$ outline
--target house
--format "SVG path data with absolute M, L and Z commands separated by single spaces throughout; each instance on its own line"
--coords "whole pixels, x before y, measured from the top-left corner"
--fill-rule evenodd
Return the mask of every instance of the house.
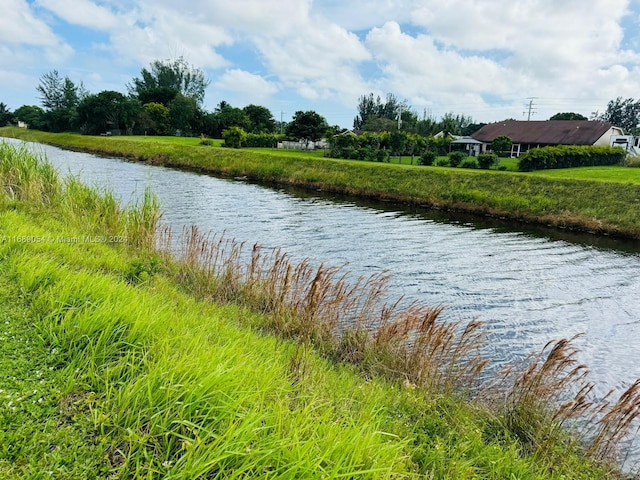
M 486 125 L 471 135 L 472 138 L 483 143 L 481 150 L 485 152 L 492 141 L 499 136 L 508 136 L 512 141 L 511 157 L 516 157 L 532 148 L 557 145 L 598 145 L 609 146 L 611 137 L 615 135 L 620 135 L 624 133 L 622 129 L 603 121 L 556 120 L 540 121 L 525 121 L 507 120 Z

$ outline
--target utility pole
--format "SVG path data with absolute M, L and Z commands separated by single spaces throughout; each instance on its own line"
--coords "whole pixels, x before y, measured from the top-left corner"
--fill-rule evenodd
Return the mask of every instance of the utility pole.
M 398 118 L 398 130 L 400 130 L 402 122 L 401 116 L 402 114 L 402 104 L 399 105 Z
M 532 114 L 533 114 L 537 113 L 533 110 L 533 105 L 534 99 L 538 98 L 536 97 L 530 97 L 529 100 L 530 100 L 528 104 L 528 110 L 527 121 L 530 121 Z

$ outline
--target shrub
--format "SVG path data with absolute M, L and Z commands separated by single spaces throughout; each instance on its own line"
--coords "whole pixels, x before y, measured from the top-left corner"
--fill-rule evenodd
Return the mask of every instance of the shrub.
M 228 129 L 223 130 L 222 134 L 224 141 L 223 147 L 239 148 L 243 147 L 247 138 L 247 134 L 241 127 L 233 126 Z
M 492 153 L 487 154 L 481 154 L 477 157 L 479 168 L 484 169 L 489 169 L 493 166 L 497 165 L 499 159 L 497 155 Z
M 626 156 L 626 152 L 622 148 L 605 146 L 587 146 L 561 145 L 533 149 L 526 152 L 519 160 L 518 167 L 520 171 L 532 171 L 545 169 L 568 168 L 587 166 L 596 166 L 617 165 L 622 164 Z
M 448 156 L 449 160 L 449 165 L 452 167 L 458 167 L 468 156 L 466 152 L 458 151 L 453 151 L 455 152 L 451 152 Z
M 442 166 L 447 167 L 445 166 L 450 166 L 449 159 L 450 158 L 440 158 L 436 161 L 436 165 L 438 166 Z
M 418 164 L 421 165 L 425 166 L 429 166 L 433 165 L 437 158 L 437 154 L 435 151 L 429 150 L 425 150 L 421 155 L 418 161 Z
M 247 135 L 243 146 L 257 148 L 276 148 L 278 143 L 284 140 L 285 136 L 283 135 L 272 133 L 261 133 L 257 134 L 249 133 Z
M 467 157 L 460 163 L 459 167 L 462 168 L 476 169 L 480 167 L 479 166 L 478 162 L 475 158 L 471 157 Z
M 212 140 L 208 138 L 204 135 L 201 135 L 199 144 L 202 145 L 209 146 L 213 144 Z
M 497 137 L 492 141 L 491 146 L 491 150 L 497 154 L 501 152 L 505 155 L 511 150 L 512 144 L 512 140 L 507 136 L 503 135 Z
M 376 161 L 380 162 L 384 162 L 387 158 L 387 151 L 384 149 L 380 149 L 376 151 Z

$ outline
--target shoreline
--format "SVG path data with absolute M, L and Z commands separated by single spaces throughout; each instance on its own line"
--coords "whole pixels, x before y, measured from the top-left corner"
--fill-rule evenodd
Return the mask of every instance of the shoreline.
M 239 150 L 197 145 L 198 139 L 193 138 L 193 145 L 176 145 L 162 137 L 150 141 L 148 136 L 142 141 L 136 137 L 92 137 L 75 134 L 55 134 L 11 128 L 2 128 L 0 135 L 23 140 L 49 144 L 60 148 L 183 170 L 217 175 L 228 178 L 238 177 L 263 184 L 301 188 L 308 190 L 389 202 L 410 206 L 485 216 L 514 222 L 633 240 L 640 240 L 640 185 L 592 180 L 553 179 L 524 173 L 468 170 L 437 167 L 425 167 L 308 157 L 287 157 L 272 151 Z

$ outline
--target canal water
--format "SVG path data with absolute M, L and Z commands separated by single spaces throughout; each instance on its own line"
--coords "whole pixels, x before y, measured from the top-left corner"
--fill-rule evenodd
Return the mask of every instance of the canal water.
M 203 231 L 214 231 L 250 244 L 259 243 L 265 248 L 281 248 L 294 259 L 342 266 L 357 276 L 388 270 L 393 275 L 388 296 L 395 299 L 402 295 L 409 301 L 446 306 L 444 316 L 451 320 L 480 319 L 488 329 L 490 356 L 500 365 L 539 350 L 550 340 L 583 334 L 575 343 L 580 349 L 579 360 L 589 365 L 600 394 L 612 389 L 620 392 L 640 376 L 640 244 L 555 231 L 534 230 L 523 225 L 503 224 L 492 220 L 410 209 L 386 203 L 372 203 L 354 199 L 329 197 L 322 194 L 270 188 L 237 180 L 227 179 L 67 151 L 43 145 L 33 145 L 64 173 L 76 174 L 86 183 L 110 189 L 125 203 L 136 200 L 148 186 L 159 196 L 165 222 L 181 233 L 183 226 L 195 224 Z

